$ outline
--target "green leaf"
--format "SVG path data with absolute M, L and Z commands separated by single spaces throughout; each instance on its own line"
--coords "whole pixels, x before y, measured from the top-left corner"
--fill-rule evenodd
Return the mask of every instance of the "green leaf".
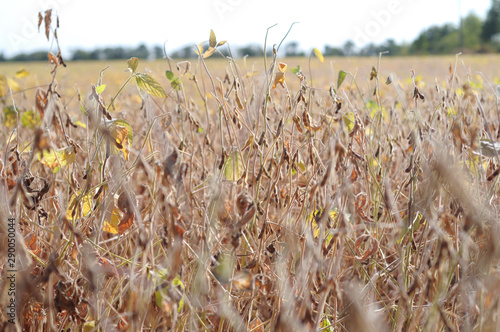
M 131 73 L 135 73 L 136 70 L 139 62 L 139 59 L 137 57 L 133 57 L 128 60 L 127 59 L 127 63 L 128 69 L 129 69 Z
M 225 163 L 224 174 L 227 180 L 232 181 L 237 181 L 243 176 L 244 172 L 243 162 L 241 161 L 240 156 L 238 152 L 234 152 L 231 156 L 229 156 Z
M 87 111 L 85 107 L 82 105 L 80 105 L 80 111 L 83 115 L 87 115 Z
M 3 123 L 7 128 L 11 128 L 16 126 L 17 114 L 13 106 L 8 106 L 3 109 Z
M 338 90 L 344 81 L 346 77 L 347 73 L 345 71 L 341 70 L 338 75 L 337 87 L 337 91 Z
M 0 98 L 4 97 L 6 95 L 7 87 L 7 81 L 5 76 L 4 75 L 0 75 Z
M 182 82 L 180 78 L 179 77 L 175 77 L 177 78 L 172 79 L 171 83 L 171 87 L 176 90 L 181 90 L 181 84 Z
M 15 77 L 19 79 L 27 77 L 29 74 L 29 72 L 24 69 L 22 69 L 20 70 L 15 73 Z
M 101 94 L 105 89 L 106 88 L 106 84 L 103 84 L 97 87 L 96 88 L 96 92 L 97 94 Z
M 216 37 L 214 31 L 212 30 L 211 29 L 209 41 L 209 45 L 210 47 L 215 48 L 217 45 Z
M 167 79 L 171 81 L 173 79 L 174 75 L 174 73 L 172 71 L 168 70 L 165 72 Z
M 216 47 L 223 46 L 225 44 L 226 44 L 227 41 L 222 41 L 218 43 Z
M 297 75 L 299 72 L 300 74 L 301 68 L 299 65 L 295 68 L 292 68 L 290 69 L 293 74 Z
M 185 288 L 184 285 L 180 279 L 179 276 L 176 276 L 173 280 L 172 282 L 173 286 L 180 286 L 183 291 L 183 293 L 185 292 Z M 177 310 L 178 314 L 181 311 L 184 303 L 184 299 L 182 297 L 179 302 L 179 304 Z
M 324 62 L 324 58 L 320 50 L 316 48 L 313 48 L 313 51 L 315 55 L 320 61 L 322 63 Z
M 41 121 L 40 115 L 32 110 L 30 111 L 24 112 L 21 117 L 21 124 L 25 127 L 32 129 L 34 129 L 38 126 L 40 125 Z
M 134 77 L 136 78 L 136 82 L 139 88 L 144 91 L 151 95 L 159 97 L 167 97 L 167 93 L 165 91 L 161 86 L 154 78 L 147 74 L 138 74 Z

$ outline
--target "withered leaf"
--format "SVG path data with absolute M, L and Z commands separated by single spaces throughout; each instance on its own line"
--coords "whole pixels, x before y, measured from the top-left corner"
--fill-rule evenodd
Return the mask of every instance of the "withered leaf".
M 38 14 L 38 32 L 40 31 L 40 27 L 43 20 L 43 17 L 40 11 Z
M 178 158 L 178 154 L 176 149 L 174 149 L 165 160 L 165 164 L 164 168 L 165 176 L 169 177 L 174 178 L 174 174 L 173 169 L 176 163 Z
M 45 32 L 47 40 L 49 40 L 50 27 L 51 23 L 51 19 L 52 9 L 50 9 L 45 11 Z M 40 18 L 39 19 L 40 21 Z
M 357 238 L 355 242 L 355 246 L 357 254 L 355 258 L 357 260 L 362 262 L 367 260 L 370 256 L 374 255 L 377 251 L 379 246 L 379 243 L 373 236 L 365 234 Z M 361 247 L 364 243 L 365 244 L 365 248 L 364 252 Z
M 281 63 L 281 61 L 278 65 L 278 71 L 275 75 L 275 79 L 274 80 L 272 89 L 274 90 L 279 83 L 284 89 L 285 76 L 285 74 L 287 67 L 288 66 L 284 63 Z
M 129 212 L 125 214 L 125 215 L 122 219 L 118 225 L 118 231 L 120 235 L 124 234 L 125 231 L 129 229 L 132 225 L 133 224 L 134 214 L 130 212 Z

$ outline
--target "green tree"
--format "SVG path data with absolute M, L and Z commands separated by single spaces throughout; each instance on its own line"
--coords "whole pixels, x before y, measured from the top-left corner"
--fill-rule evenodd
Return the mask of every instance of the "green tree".
M 463 45 L 466 49 L 476 51 L 480 49 L 481 43 L 482 21 L 474 12 L 470 12 L 464 19 L 462 23 L 463 35 Z
M 249 44 L 247 45 L 239 48 L 237 52 L 239 56 L 243 57 L 247 55 L 250 57 L 259 57 L 264 55 L 263 48 L 263 47 L 258 44 Z
M 433 26 L 423 31 L 411 45 L 411 52 L 418 54 L 443 54 L 456 52 L 459 48 L 460 42 L 460 36 L 459 31 L 453 24 L 446 24 L 442 26 Z
M 148 58 L 150 53 L 146 45 L 142 44 L 136 48 L 128 52 L 129 54 L 123 58 L 125 58 L 136 57 L 140 59 L 146 59 Z
M 171 54 L 172 58 L 182 59 L 195 58 L 197 57 L 197 55 L 194 50 L 194 46 L 192 45 L 187 45 L 178 50 L 175 51 Z
M 300 50 L 299 43 L 295 41 L 293 41 L 285 45 L 285 56 L 287 57 L 304 56 L 305 54 L 304 52 Z
M 154 46 L 153 52 L 154 56 L 155 59 L 159 59 L 163 58 L 164 54 L 164 51 L 162 47 L 157 45 L 158 46 Z
M 500 0 L 492 0 L 492 4 L 488 12 L 482 28 L 482 38 L 484 42 L 489 43 L 494 35 L 500 32 Z
M 355 50 L 356 46 L 354 42 L 351 40 L 349 40 L 345 42 L 343 46 L 343 50 L 346 56 L 351 56 L 355 55 Z
M 329 45 L 325 45 L 323 53 L 324 56 L 345 56 L 345 55 L 344 51 L 340 48 L 331 46 Z

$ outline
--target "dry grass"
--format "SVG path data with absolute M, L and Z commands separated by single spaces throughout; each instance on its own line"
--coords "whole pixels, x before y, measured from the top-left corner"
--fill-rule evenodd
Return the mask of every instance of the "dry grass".
M 28 331 L 48 330 L 263 331 L 498 330 L 500 274 L 498 236 L 498 155 L 479 155 L 481 140 L 500 137 L 495 69 L 491 57 L 438 58 L 383 58 L 379 68 L 377 59 L 312 59 L 312 84 L 307 59 L 285 59 L 289 68 L 301 65 L 303 80 L 288 70 L 284 86 L 272 87 L 278 61 L 269 58 L 265 72 L 262 59 L 236 63 L 231 60 L 180 62 L 164 61 L 145 64 L 169 94 L 166 98 L 152 97 L 130 83 L 117 93 L 130 74 L 122 61 L 98 75 L 107 64 L 71 64 L 50 74 L 51 68 L 26 68 L 32 74 L 18 81 L 24 84 L 20 91 L 1 98 L 2 108 L 8 107 L 20 113 L 12 118 L 4 114 L 0 135 L 2 153 L 0 192 L 1 242 L 0 261 L 6 261 L 6 223 L 9 215 L 17 217 L 17 326 Z M 67 148 L 68 164 L 56 160 L 52 168 L 40 162 L 36 156 L 44 150 Z M 134 134 L 129 147 L 124 137 L 131 131 L 123 124 L 113 127 L 98 104 L 108 108 L 112 119 L 127 120 Z M 183 80 L 179 90 L 172 89 L 163 72 L 168 69 Z M 107 84 L 99 99 L 88 100 L 91 85 Z M 22 124 L 22 115 L 32 110 L 41 120 Z M 351 72 L 337 90 L 338 70 Z M 3 309 L 8 300 L 4 282 L 0 298 Z M 10 78 L 19 68 L 0 68 Z M 2 310 L 2 329 L 12 328 Z M 370 80 L 371 66 L 381 74 Z M 392 72 L 393 84 L 384 84 Z M 413 81 L 409 69 L 417 70 Z

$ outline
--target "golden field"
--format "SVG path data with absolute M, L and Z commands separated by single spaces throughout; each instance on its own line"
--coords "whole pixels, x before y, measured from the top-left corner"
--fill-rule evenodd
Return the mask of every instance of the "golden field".
M 5 76 L 0 131 L 0 261 L 7 261 L 8 216 L 16 217 L 17 327 L 27 330 L 122 331 L 384 331 L 497 330 L 500 304 L 499 187 L 500 147 L 494 145 L 500 138 L 500 76 L 498 55 L 380 58 L 280 58 L 212 59 L 137 61 L 67 62 L 67 67 L 46 63 L 0 63 L 0 75 Z M 2 311 L 1 329 L 13 328 Z M 6 284 L 2 284 L 1 306 L 7 303 Z

